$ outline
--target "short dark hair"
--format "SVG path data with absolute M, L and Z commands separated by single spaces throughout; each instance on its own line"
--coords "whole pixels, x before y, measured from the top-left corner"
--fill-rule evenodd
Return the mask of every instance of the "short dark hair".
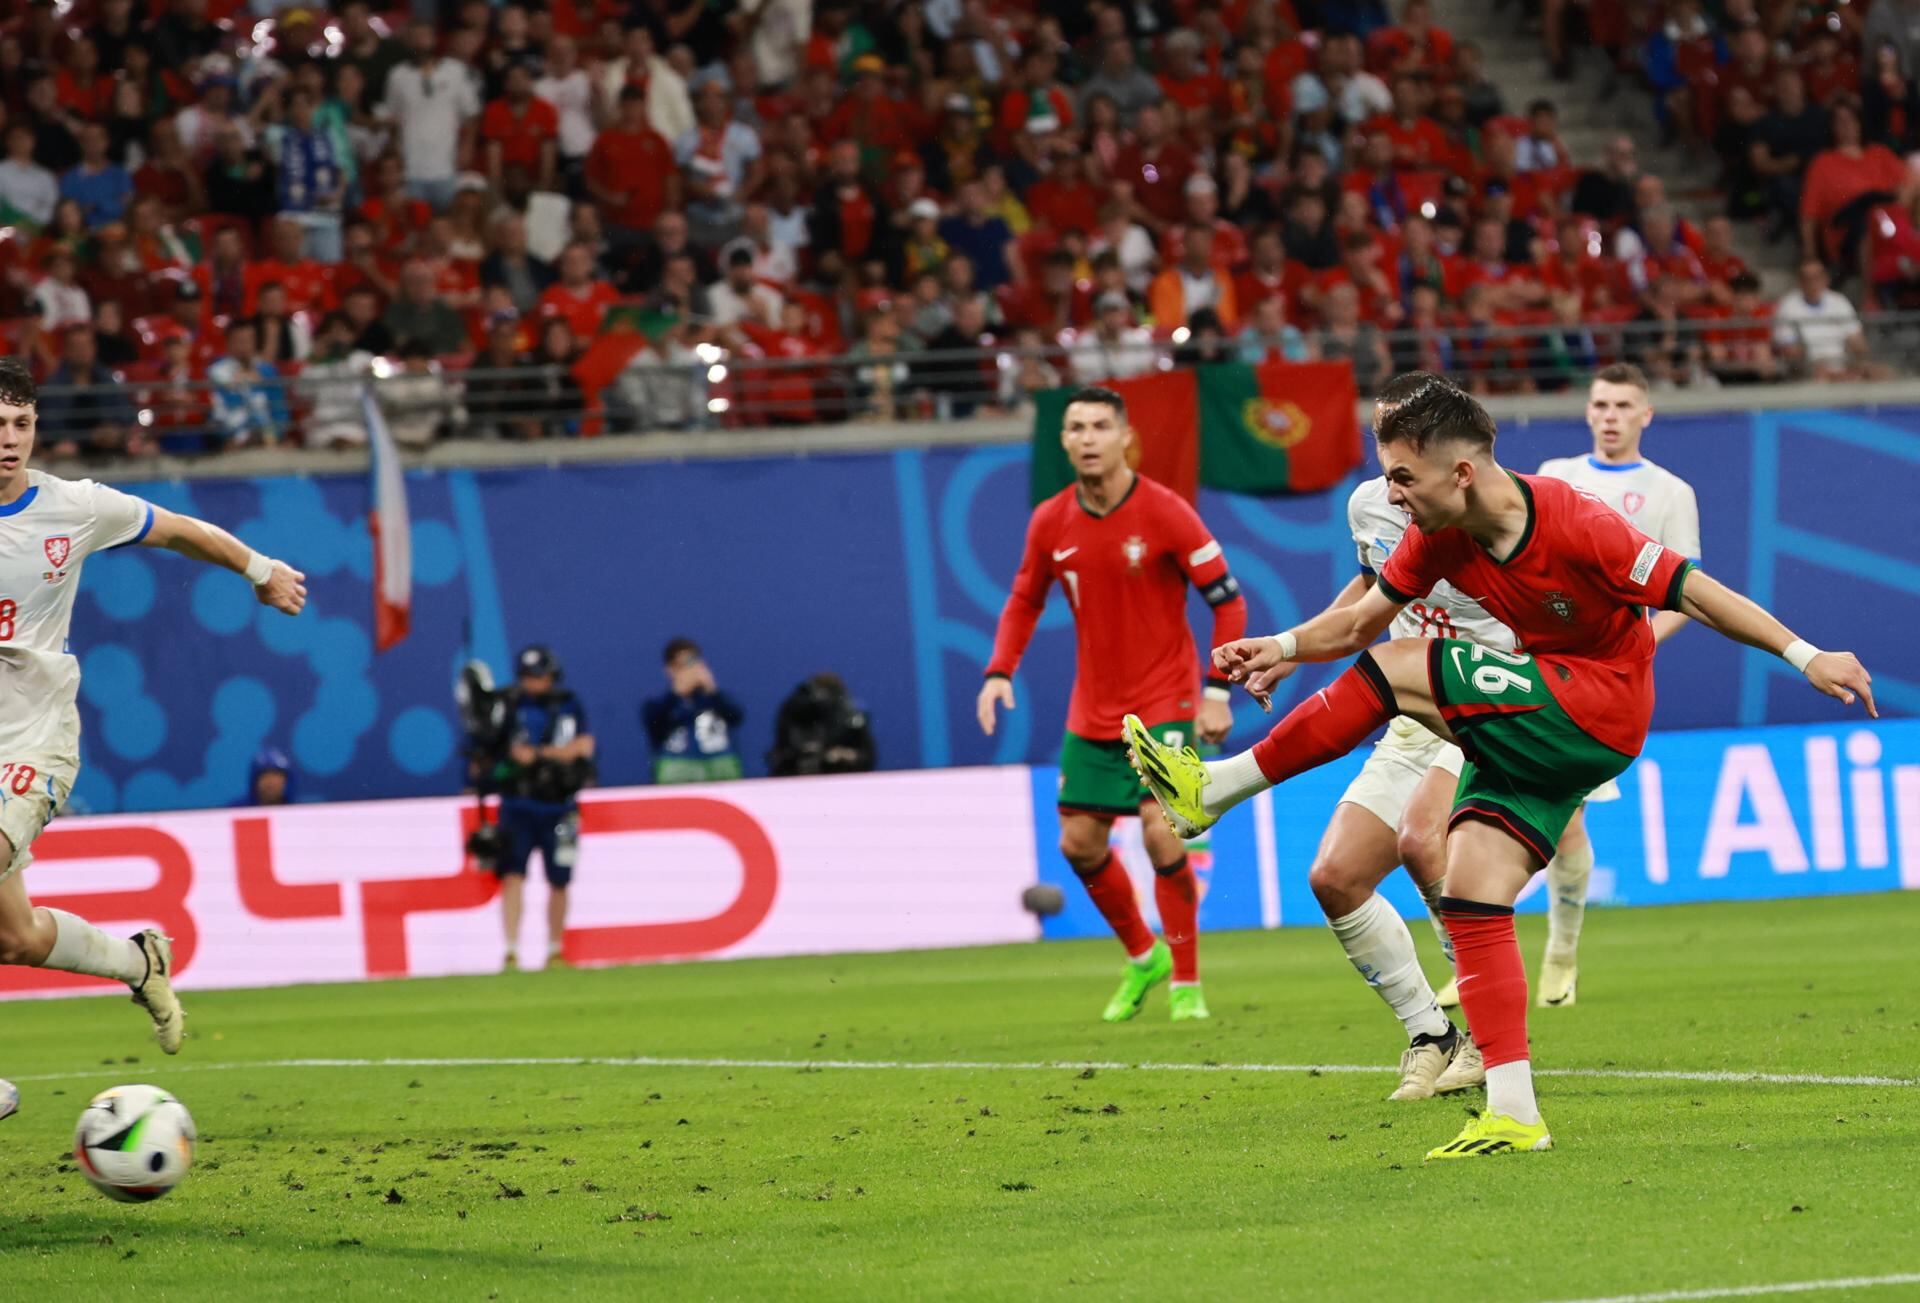
M 1608 365 L 1595 372 L 1591 381 L 1628 385 L 1638 388 L 1643 392 L 1648 392 L 1650 387 L 1648 377 L 1640 367 L 1632 363 L 1620 362 Z
M 1126 412 L 1125 400 L 1116 390 L 1100 386 L 1085 386 L 1073 392 L 1068 399 L 1068 406 L 1079 403 L 1093 403 L 1109 405 L 1114 411 L 1117 419 L 1124 420 Z
M 695 641 L 685 636 L 677 636 L 667 641 L 662 654 L 662 665 L 670 665 L 683 654 L 691 652 L 697 656 L 701 655 L 701 649 Z
M 1405 441 L 1418 453 L 1423 453 L 1434 443 L 1445 440 L 1467 443 L 1477 451 L 1492 451 L 1497 427 L 1488 411 L 1470 395 L 1442 377 L 1428 373 L 1412 373 L 1422 381 L 1405 386 L 1410 391 L 1389 410 L 1379 411 L 1375 426 L 1376 439 L 1382 445 Z M 1412 377 L 1399 377 L 1382 392 L 1383 404 L 1388 393 L 1399 392 L 1398 386 Z
M 17 356 L 0 357 L 0 402 L 22 407 L 37 407 L 37 386 L 27 365 Z

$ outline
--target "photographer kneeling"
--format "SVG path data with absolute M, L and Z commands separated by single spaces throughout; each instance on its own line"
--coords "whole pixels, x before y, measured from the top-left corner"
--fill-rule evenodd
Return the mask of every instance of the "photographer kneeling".
M 564 965 L 562 946 L 578 838 L 578 792 L 593 782 L 594 739 L 587 731 L 584 710 L 574 694 L 560 687 L 561 669 L 551 650 L 536 644 L 523 650 L 516 661 L 516 686 L 505 695 L 506 763 L 498 768 L 500 851 L 495 871 L 501 879 L 506 969 L 518 968 L 517 952 L 525 879 L 532 851 L 538 849 L 549 888 L 547 967 Z

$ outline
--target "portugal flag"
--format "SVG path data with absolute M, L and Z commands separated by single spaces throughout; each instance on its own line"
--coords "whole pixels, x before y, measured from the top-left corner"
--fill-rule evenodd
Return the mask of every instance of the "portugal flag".
M 1260 365 L 1216 364 L 1109 383 L 1127 402 L 1129 420 L 1141 439 L 1137 469 L 1193 500 L 1199 486 L 1256 494 L 1315 492 L 1334 487 L 1362 462 L 1356 389 L 1349 363 L 1273 363 Z M 1074 477 L 1059 441 L 1070 389 L 1054 389 L 1037 394 L 1030 485 L 1036 503 L 1065 487 Z

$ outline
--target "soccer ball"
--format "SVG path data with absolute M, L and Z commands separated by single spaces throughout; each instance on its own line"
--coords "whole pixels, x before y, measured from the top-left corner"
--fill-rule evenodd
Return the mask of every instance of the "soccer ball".
M 115 1087 L 96 1095 L 78 1120 L 73 1155 L 86 1179 L 99 1191 L 118 1202 L 141 1202 L 153 1200 L 168 1192 L 186 1175 L 193 1158 L 197 1129 L 187 1109 L 170 1094 L 154 1086 L 141 1084 Z

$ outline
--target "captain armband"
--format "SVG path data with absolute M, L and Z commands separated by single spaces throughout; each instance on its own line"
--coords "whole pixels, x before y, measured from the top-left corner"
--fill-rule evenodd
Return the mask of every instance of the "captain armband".
M 1217 580 L 1202 589 L 1202 596 L 1209 606 L 1216 607 L 1223 605 L 1239 596 L 1241 591 L 1240 586 L 1231 573 L 1225 573 Z

